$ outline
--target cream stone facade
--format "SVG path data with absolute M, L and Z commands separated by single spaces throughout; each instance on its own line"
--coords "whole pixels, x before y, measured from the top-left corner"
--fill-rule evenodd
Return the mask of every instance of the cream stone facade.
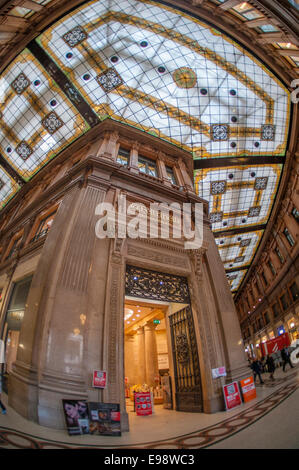
M 9 290 L 14 282 L 31 274 L 32 278 L 19 339 L 21 345 L 9 376 L 9 404 L 22 415 L 45 426 L 64 428 L 62 398 L 84 398 L 90 401 L 121 403 L 123 430 L 128 429 L 124 390 L 124 314 L 126 266 L 130 265 L 161 273 L 184 277 L 188 283 L 195 339 L 195 349 L 199 362 L 198 378 L 200 383 L 200 403 L 187 405 L 191 411 L 195 405 L 208 414 L 223 409 L 222 387 L 224 379 L 212 380 L 211 369 L 225 365 L 227 372 L 226 381 L 238 380 L 247 373 L 240 328 L 224 270 L 208 221 L 206 203 L 205 210 L 203 247 L 198 250 L 185 250 L 183 240 L 141 239 L 97 239 L 95 232 L 97 204 L 104 201 L 115 204 L 119 193 L 126 194 L 128 199 L 145 203 L 149 201 L 186 202 L 201 202 L 192 188 L 190 166 L 187 155 L 182 154 L 176 163 L 171 146 L 166 145 L 162 152 L 155 148 L 154 138 L 148 144 L 143 136 L 139 149 L 148 150 L 160 160 L 158 168 L 163 168 L 163 158 L 174 162 L 181 186 L 165 184 L 163 177 L 155 178 L 140 174 L 136 177 L 134 162 L 135 150 L 140 134 L 134 131 L 134 141 L 124 137 L 123 129 L 104 126 L 103 133 L 97 135 L 93 142 L 78 150 L 75 157 L 65 155 L 62 163 L 54 161 L 44 174 L 47 179 L 51 173 L 57 176 L 44 188 L 43 171 L 40 175 L 40 182 L 31 190 L 29 202 L 20 199 L 20 207 L 12 223 L 17 230 L 36 218 L 45 208 L 59 203 L 52 226 L 44 239 L 28 243 L 28 239 L 23 239 L 23 247 L 15 259 L 11 273 L 1 276 L 3 292 L 2 319 L 4 323 Z M 137 329 L 135 345 L 129 337 L 131 351 L 127 356 L 135 356 L 135 381 L 154 385 L 155 377 L 159 374 L 155 326 L 151 322 Z M 102 391 L 94 390 L 91 385 L 93 370 L 106 370 L 108 374 L 108 386 Z M 124 141 L 131 150 L 129 166 L 125 167 L 117 163 L 117 149 Z M 35 195 L 43 188 L 43 198 L 37 202 Z M 174 406 L 178 409 L 183 406 L 176 403 L 176 391 L 174 386 Z M 10 223 L 5 230 L 10 237 Z M 170 363 L 176 360 L 169 354 Z

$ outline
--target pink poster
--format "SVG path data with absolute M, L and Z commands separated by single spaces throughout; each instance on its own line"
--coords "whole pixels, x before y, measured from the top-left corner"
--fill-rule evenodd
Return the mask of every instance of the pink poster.
M 95 370 L 93 373 L 93 381 L 92 386 L 96 388 L 105 388 L 107 383 L 107 375 L 106 371 L 99 371 Z

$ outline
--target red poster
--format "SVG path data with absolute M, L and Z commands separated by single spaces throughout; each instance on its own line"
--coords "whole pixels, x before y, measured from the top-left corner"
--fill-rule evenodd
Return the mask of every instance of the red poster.
M 151 415 L 152 413 L 152 407 L 151 394 L 150 392 L 146 392 L 142 393 L 136 392 L 135 395 L 135 408 L 137 415 L 142 416 L 147 415 Z
M 107 375 L 106 371 L 99 371 L 95 370 L 93 373 L 93 381 L 92 386 L 98 388 L 104 388 L 106 387 L 107 379 Z
M 262 349 L 262 353 L 264 356 L 271 355 L 271 354 L 279 351 L 285 347 L 288 347 L 290 344 L 289 334 L 288 333 L 284 333 L 278 337 L 272 339 L 266 342 L 261 344 Z
M 249 377 L 244 379 L 240 381 L 240 384 L 243 397 L 243 400 L 245 403 L 248 402 L 253 399 L 256 398 L 256 390 L 253 377 L 251 376 Z
M 233 382 L 233 383 L 223 386 L 224 395 L 226 410 L 229 410 L 242 404 L 241 396 L 238 384 L 237 382 Z

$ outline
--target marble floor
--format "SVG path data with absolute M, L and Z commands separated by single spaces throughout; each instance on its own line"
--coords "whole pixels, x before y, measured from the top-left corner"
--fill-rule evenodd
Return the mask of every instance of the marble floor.
M 299 364 L 293 369 L 289 369 L 284 373 L 281 368 L 275 371 L 276 380 L 272 382 L 268 377 L 268 373 L 263 375 L 264 385 L 257 384 L 257 398 L 232 410 L 209 414 L 186 413 L 163 409 L 162 405 L 155 405 L 154 415 L 143 417 L 137 416 L 128 405 L 130 432 L 125 433 L 120 437 L 86 435 L 80 436 L 69 436 L 66 430 L 55 430 L 40 426 L 25 419 L 8 406 L 6 415 L 0 415 L 0 448 L 5 449 L 158 449 L 187 449 L 191 450 L 200 449 L 299 449 Z M 7 396 L 2 394 L 3 402 L 7 404 Z

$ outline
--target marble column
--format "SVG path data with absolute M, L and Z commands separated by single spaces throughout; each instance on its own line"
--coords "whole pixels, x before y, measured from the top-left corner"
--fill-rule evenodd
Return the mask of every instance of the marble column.
M 130 156 L 129 168 L 130 172 L 137 174 L 139 174 L 138 161 L 138 156 L 139 144 L 138 142 L 134 142 L 131 149 Z
M 144 327 L 139 327 L 137 330 L 136 338 L 137 348 L 137 362 L 138 368 L 136 376 L 137 382 L 141 384 L 146 383 L 146 373 L 145 352 L 145 334 Z
M 144 329 L 145 333 L 145 359 L 146 381 L 147 385 L 151 386 L 155 386 L 155 378 L 159 373 L 158 364 L 157 345 L 156 340 L 155 325 L 150 322 L 145 325 Z

